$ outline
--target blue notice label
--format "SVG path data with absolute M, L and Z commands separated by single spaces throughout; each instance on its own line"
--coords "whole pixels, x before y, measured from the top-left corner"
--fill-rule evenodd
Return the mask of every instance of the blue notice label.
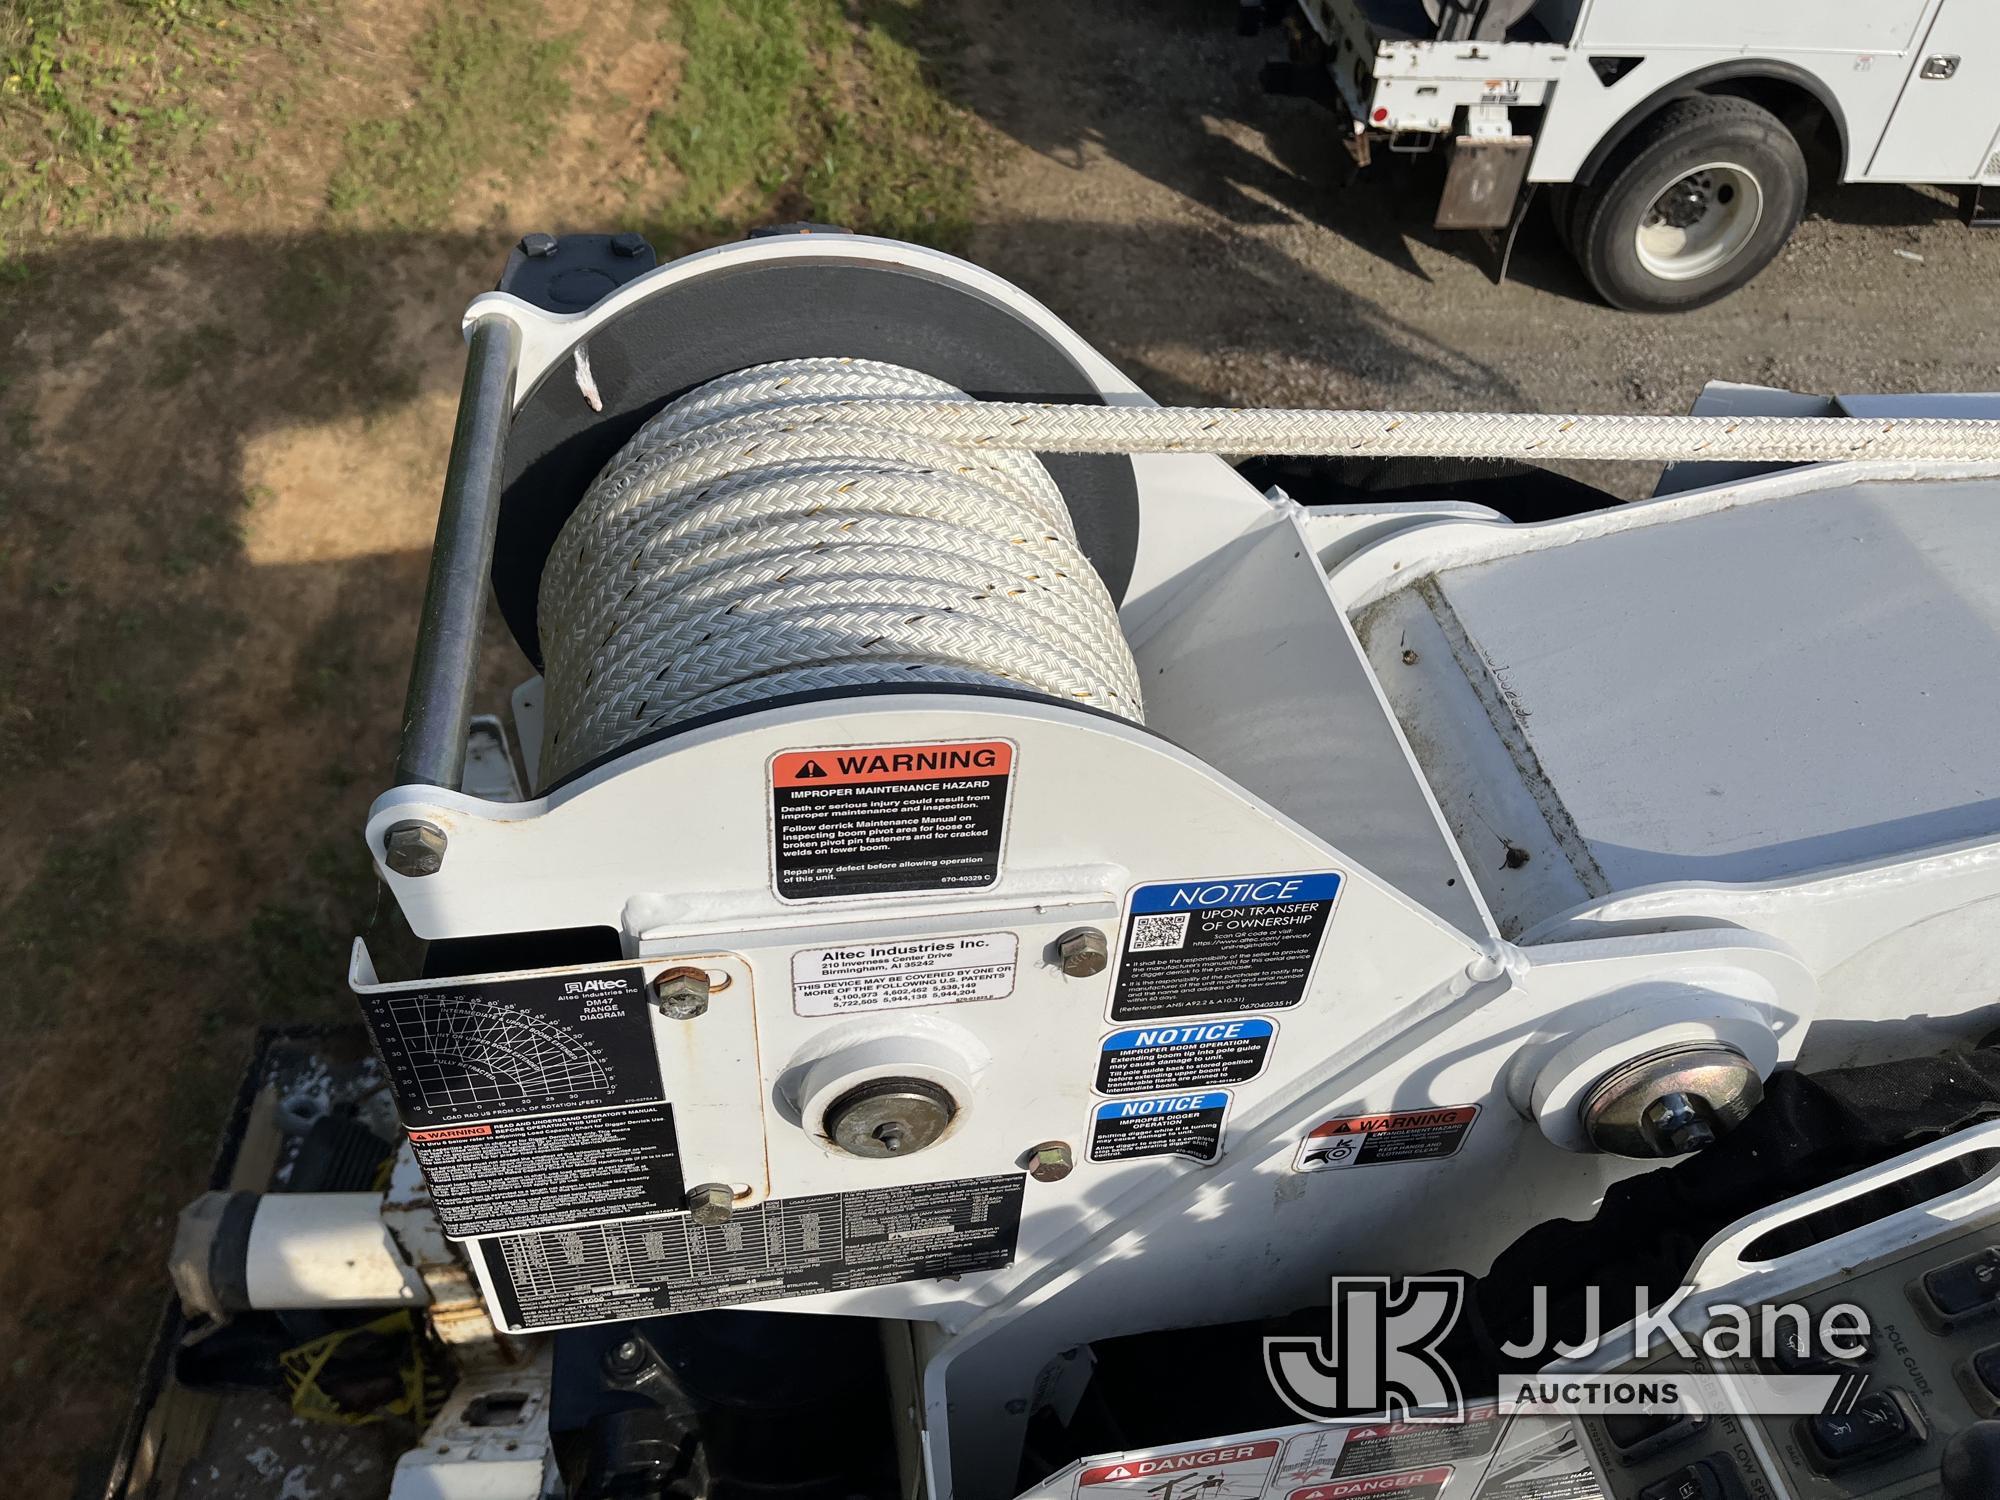
M 1261 1017 L 1235 1017 L 1143 1026 L 1115 1032 L 1102 1040 L 1095 1086 L 1099 1093 L 1121 1095 L 1239 1084 L 1259 1076 L 1267 1062 L 1276 1028 L 1272 1022 Z
M 1204 1162 L 1215 1161 L 1221 1153 L 1222 1129 L 1231 1096 L 1225 1092 L 1204 1092 L 1108 1102 L 1094 1110 L 1089 1153 L 1091 1161 L 1107 1162 L 1154 1156 L 1183 1156 Z
M 1244 877 L 1142 885 L 1134 891 L 1131 910 L 1135 913 L 1193 911 L 1334 900 L 1344 877 L 1334 872 L 1268 877 Z
M 1110 1020 L 1122 1022 L 1281 1010 L 1304 1001 L 1344 879 L 1337 871 L 1234 876 L 1139 885 L 1131 893 L 1110 1008 Z

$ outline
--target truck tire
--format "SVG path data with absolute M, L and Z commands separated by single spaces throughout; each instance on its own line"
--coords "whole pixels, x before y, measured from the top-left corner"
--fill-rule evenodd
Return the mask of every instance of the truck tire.
M 1666 312 L 1702 307 L 1746 285 L 1779 253 L 1803 215 L 1809 175 L 1799 142 L 1774 114 L 1747 100 L 1726 96 L 1694 96 L 1669 103 L 1623 141 L 1589 184 L 1575 186 L 1558 217 L 1565 239 L 1593 287 L 1612 306 L 1631 311 Z

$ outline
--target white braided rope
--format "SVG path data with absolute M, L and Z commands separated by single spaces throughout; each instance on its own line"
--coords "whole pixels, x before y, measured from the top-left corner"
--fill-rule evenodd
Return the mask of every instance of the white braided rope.
M 1140 718 L 1139 678 L 1108 593 L 1079 548 L 1063 496 L 1031 451 L 968 453 L 922 433 L 839 416 L 834 405 L 860 399 L 872 410 L 971 402 L 949 384 L 876 362 L 818 359 L 771 364 L 721 378 L 675 401 L 645 425 L 605 469 L 564 526 L 545 567 L 538 597 L 546 682 L 543 776 L 549 783 L 645 734 L 704 713 L 795 692 L 887 684 L 954 684 L 1030 690 Z M 794 421 L 802 403 L 815 404 L 810 424 Z
M 1873 461 L 2000 462 L 2000 421 L 1934 418 L 1707 417 L 1146 407 L 994 402 L 959 404 L 835 400 L 799 408 L 787 414 L 796 431 L 829 420 L 916 434 L 960 448 L 993 451 L 1017 449 L 1038 453 L 1212 453 L 1221 455 L 1390 456 L 1507 459 L 1808 462 Z
M 1034 690 L 1140 718 L 1138 678 L 1108 593 L 1078 548 L 1067 508 L 1036 453 L 1134 453 L 1767 462 L 2000 462 L 2000 421 L 1935 419 L 1608 416 L 1128 407 L 974 401 L 950 385 L 906 369 L 862 360 L 808 359 L 761 366 L 720 378 L 672 403 L 642 428 L 599 477 L 560 534 L 540 582 L 540 615 L 547 689 L 543 768 L 551 781 L 651 731 L 704 713 L 791 693 L 891 683 L 957 684 Z

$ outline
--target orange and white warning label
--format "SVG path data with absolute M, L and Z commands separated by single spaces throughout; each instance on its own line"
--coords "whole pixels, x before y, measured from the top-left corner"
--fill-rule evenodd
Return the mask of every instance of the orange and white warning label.
M 1480 1111 L 1478 1104 L 1346 1115 L 1320 1122 L 1303 1137 L 1294 1155 L 1293 1170 L 1304 1173 L 1365 1166 L 1431 1161 L 1453 1156 L 1463 1145 Z
M 779 898 L 794 901 L 922 891 L 978 890 L 993 886 L 999 877 L 1016 748 L 1007 740 L 811 748 L 774 755 L 769 765 L 773 886 Z

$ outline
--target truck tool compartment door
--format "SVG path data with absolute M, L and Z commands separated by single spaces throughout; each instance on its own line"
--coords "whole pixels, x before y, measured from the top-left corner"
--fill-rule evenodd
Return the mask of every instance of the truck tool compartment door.
M 1738 49 L 1756 55 L 1808 52 L 1899 53 L 1914 44 L 1928 0 L 1738 0 L 1601 0 L 1588 11 L 1581 40 L 1593 50 L 1622 46 L 1640 50 L 1679 47 L 1712 50 Z M 1947 11 L 1957 5 L 1986 8 L 1991 0 L 1946 0 Z
M 2000 5 L 1993 0 L 1944 0 L 1932 28 L 1912 55 L 1903 92 L 1867 175 L 1880 181 L 1965 182 L 1988 176 L 1988 157 L 2000 127 Z

